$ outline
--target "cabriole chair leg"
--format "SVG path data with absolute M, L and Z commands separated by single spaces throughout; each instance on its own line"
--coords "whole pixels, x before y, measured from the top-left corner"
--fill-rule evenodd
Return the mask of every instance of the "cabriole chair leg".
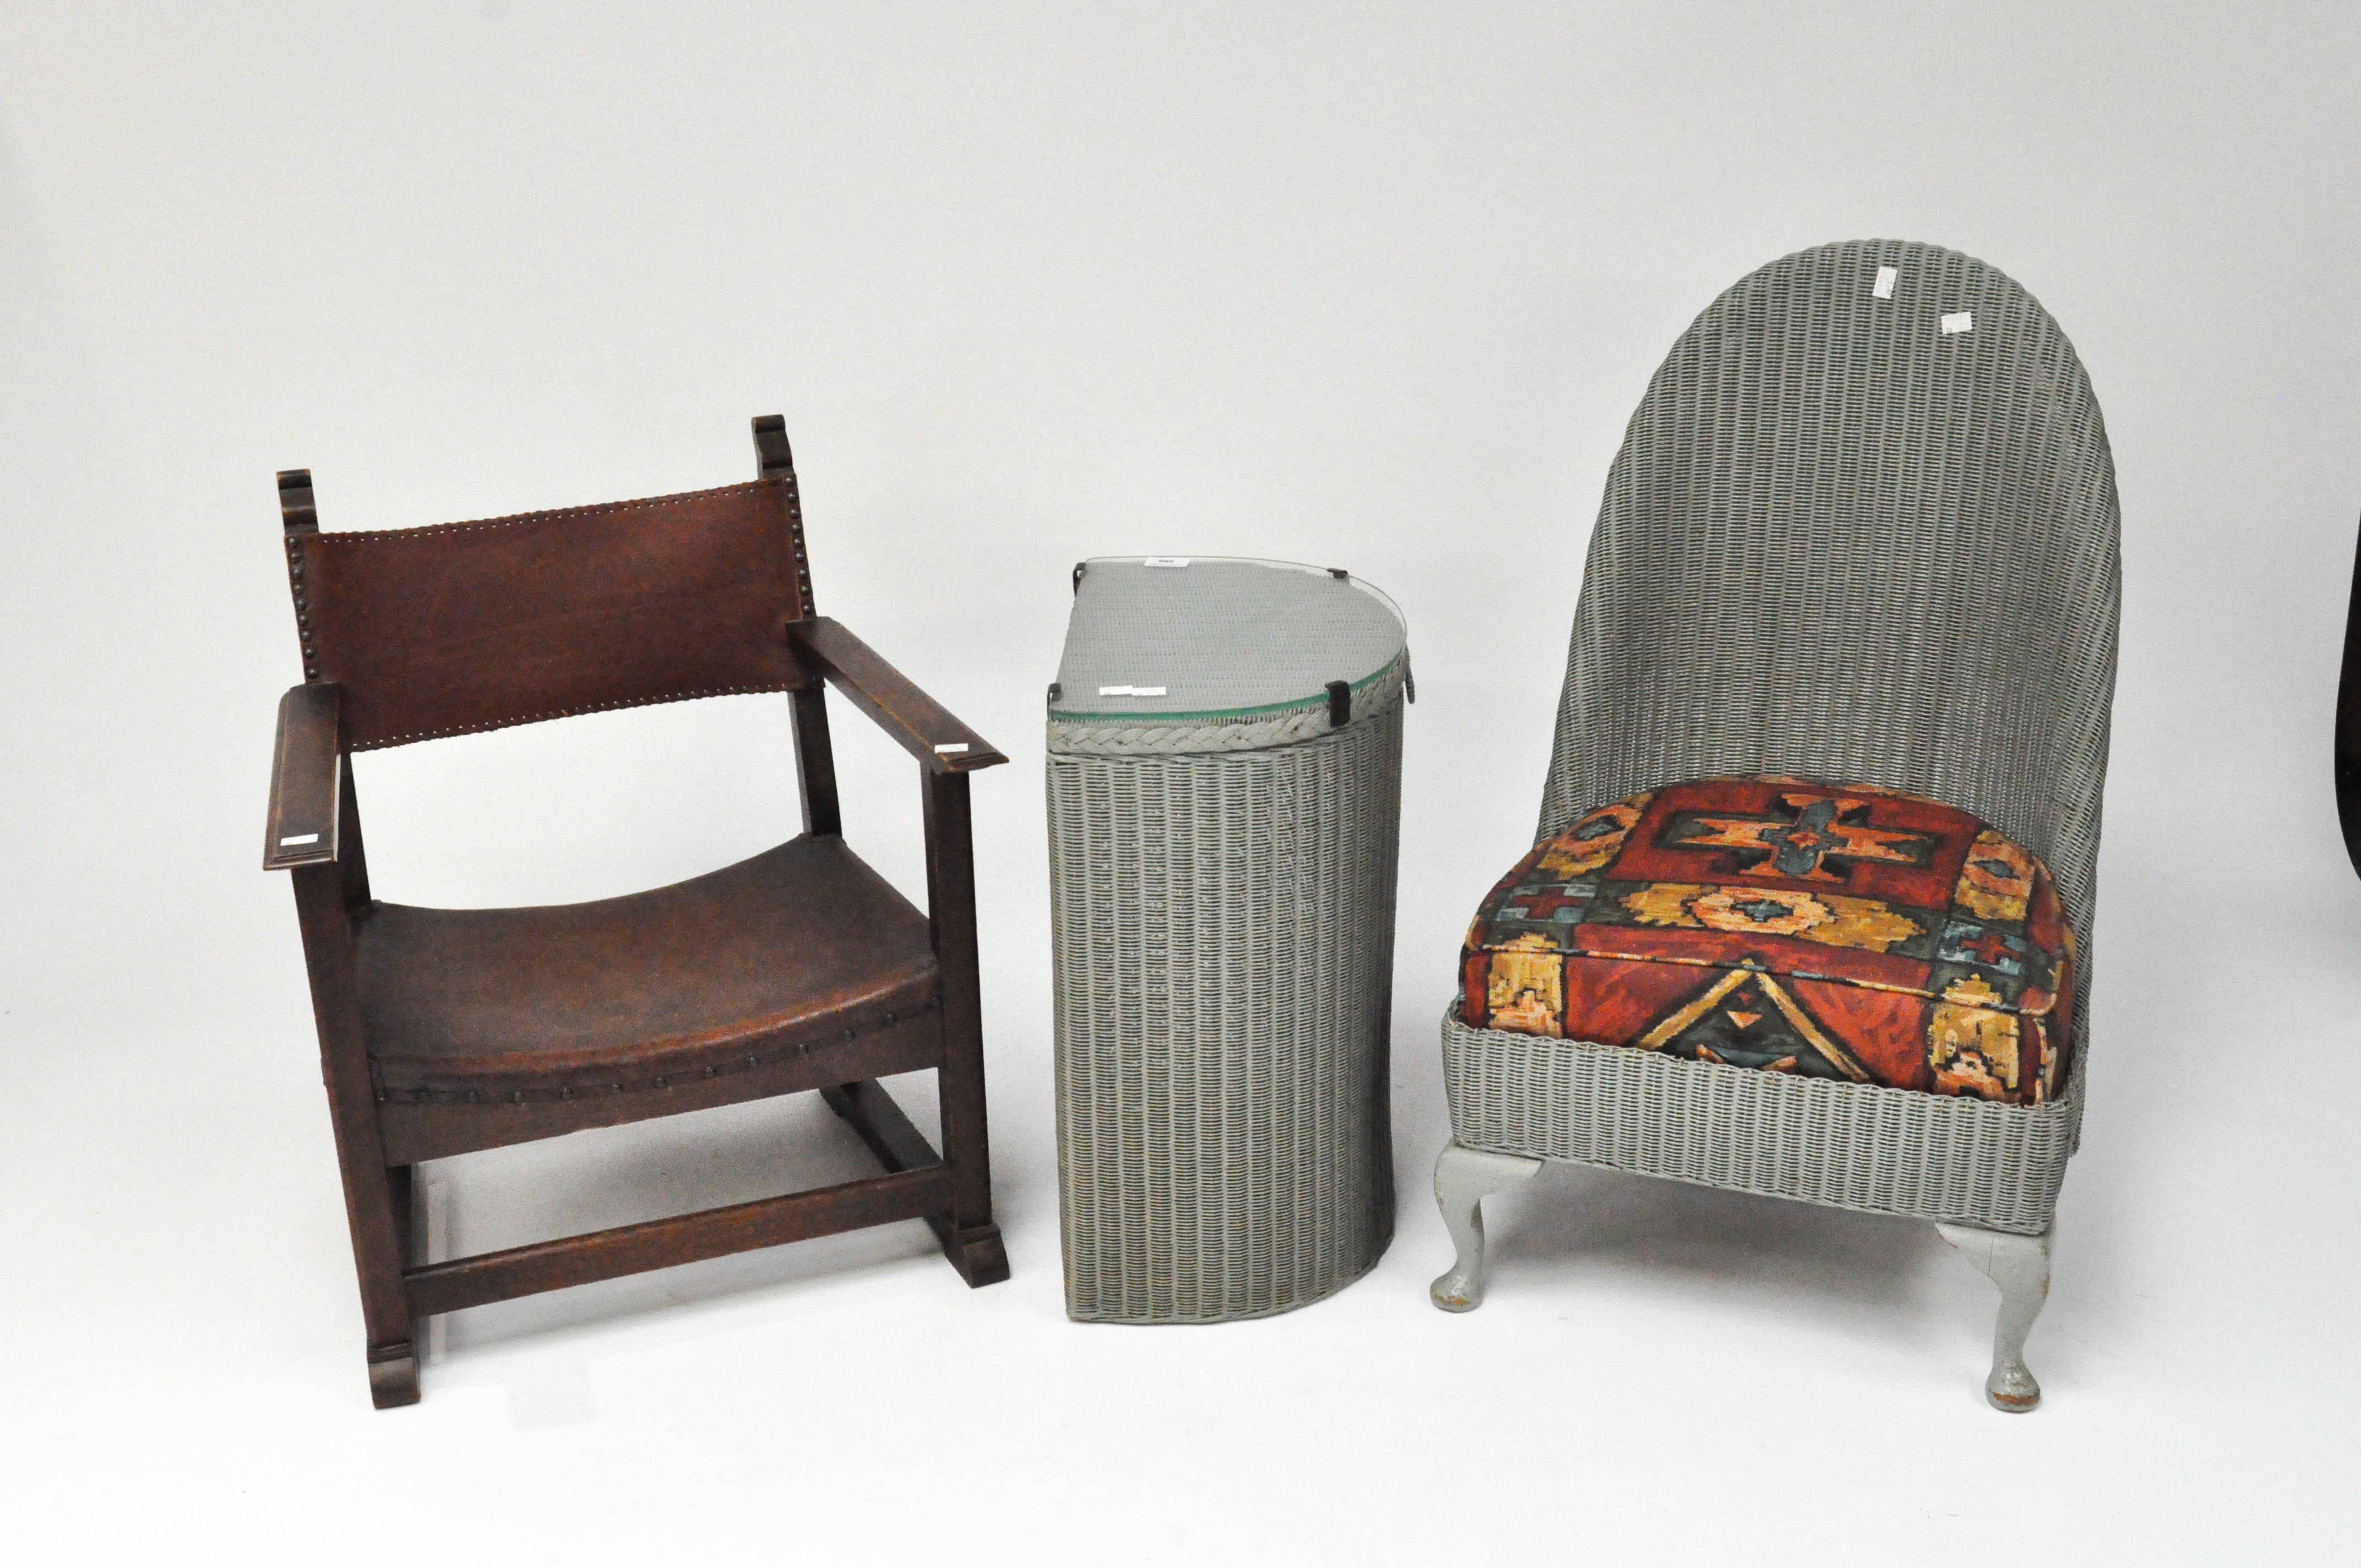
M 1472 1311 L 1482 1300 L 1485 1237 L 1479 1202 L 1485 1197 L 1532 1178 L 1542 1165 L 1539 1159 L 1468 1149 L 1454 1142 L 1447 1144 L 1437 1157 L 1434 1177 L 1435 1196 L 1456 1250 L 1455 1266 L 1433 1282 L 1430 1295 L 1436 1307 L 1448 1311 Z
M 1986 1230 L 1951 1223 L 1938 1223 L 1938 1232 L 1999 1287 L 2002 1298 L 1996 1322 L 1993 1365 L 1985 1387 L 1989 1402 L 1997 1409 L 2013 1413 L 2026 1413 L 2039 1405 L 2040 1388 L 2024 1361 L 2025 1341 L 2045 1301 L 2048 1288 L 2052 1231 L 2031 1236 Z

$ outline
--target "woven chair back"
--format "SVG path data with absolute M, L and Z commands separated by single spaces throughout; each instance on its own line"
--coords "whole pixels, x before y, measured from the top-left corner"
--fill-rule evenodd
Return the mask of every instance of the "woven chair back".
M 2118 509 L 2111 456 L 2098 406 L 2075 351 L 2046 311 L 2011 279 L 1979 260 L 1929 245 L 1876 240 L 1822 246 L 1772 263 L 1727 291 L 1682 335 L 1637 409 L 1611 472 L 1587 556 L 1539 830 L 1547 837 L 1587 807 L 1682 778 L 1769 771 L 1889 785 L 1951 802 L 2002 828 L 2048 861 L 2089 956 L 2119 604 Z

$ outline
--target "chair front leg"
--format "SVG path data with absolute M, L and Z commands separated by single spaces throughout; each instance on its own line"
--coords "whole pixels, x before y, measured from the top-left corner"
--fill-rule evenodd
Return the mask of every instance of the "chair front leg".
M 1447 1144 L 1437 1158 L 1434 1178 L 1435 1195 L 1456 1251 L 1455 1266 L 1431 1284 L 1431 1299 L 1441 1310 L 1462 1312 L 1474 1310 L 1482 1301 L 1485 1237 L 1480 1204 L 1482 1198 L 1530 1179 L 1541 1168 L 1539 1159 L 1468 1149 L 1454 1142 Z
M 951 1170 L 951 1207 L 946 1254 L 971 1288 L 1007 1279 L 1009 1267 L 1001 1234 L 992 1216 L 987 1115 L 980 1011 L 980 983 L 969 784 L 964 773 L 923 772 L 930 923 L 941 992 L 943 1057 L 939 1083 L 944 1159 Z
M 2034 1409 L 2041 1400 L 2040 1387 L 2024 1361 L 2024 1347 L 2029 1330 L 2045 1303 L 2048 1288 L 2053 1231 L 2032 1236 L 1991 1231 L 1952 1223 L 1937 1223 L 1938 1233 L 1997 1285 L 2002 1298 L 1996 1321 L 1993 1365 L 1986 1384 L 1987 1399 L 1996 1409 L 2019 1414 Z
M 417 1402 L 420 1395 L 413 1322 L 403 1272 L 407 1242 L 402 1231 L 406 1176 L 397 1179 L 385 1164 L 360 1018 L 351 929 L 339 867 L 332 863 L 302 867 L 292 873 L 322 1050 L 323 1066 L 364 1314 L 368 1375 L 373 1403 L 381 1409 Z

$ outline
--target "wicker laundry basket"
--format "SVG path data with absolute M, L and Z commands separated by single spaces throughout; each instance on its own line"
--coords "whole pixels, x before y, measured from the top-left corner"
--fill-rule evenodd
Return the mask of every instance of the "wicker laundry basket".
M 1329 1295 L 1372 1267 L 1391 1238 L 1394 1212 L 1388 1087 L 1402 708 L 1410 674 L 1403 624 L 1391 601 L 1342 572 L 1272 562 L 1152 557 L 1090 561 L 1079 569 L 1071 621 L 1049 709 L 1047 773 L 1053 910 L 1061 1223 L 1068 1311 L 1077 1321 L 1215 1322 L 1281 1312 Z

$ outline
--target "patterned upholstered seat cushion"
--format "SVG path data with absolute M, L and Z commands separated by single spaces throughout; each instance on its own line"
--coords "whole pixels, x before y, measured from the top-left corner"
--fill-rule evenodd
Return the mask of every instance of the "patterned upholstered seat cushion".
M 1460 1018 L 1469 1025 L 1660 1051 L 1679 1058 L 2021 1103 L 2038 1103 L 2060 1091 L 2070 1045 L 2074 941 L 2046 867 L 2019 845 L 1963 810 L 1888 788 L 1767 775 L 1679 783 L 1589 811 L 1524 858 L 1484 901 L 1463 949 Z

